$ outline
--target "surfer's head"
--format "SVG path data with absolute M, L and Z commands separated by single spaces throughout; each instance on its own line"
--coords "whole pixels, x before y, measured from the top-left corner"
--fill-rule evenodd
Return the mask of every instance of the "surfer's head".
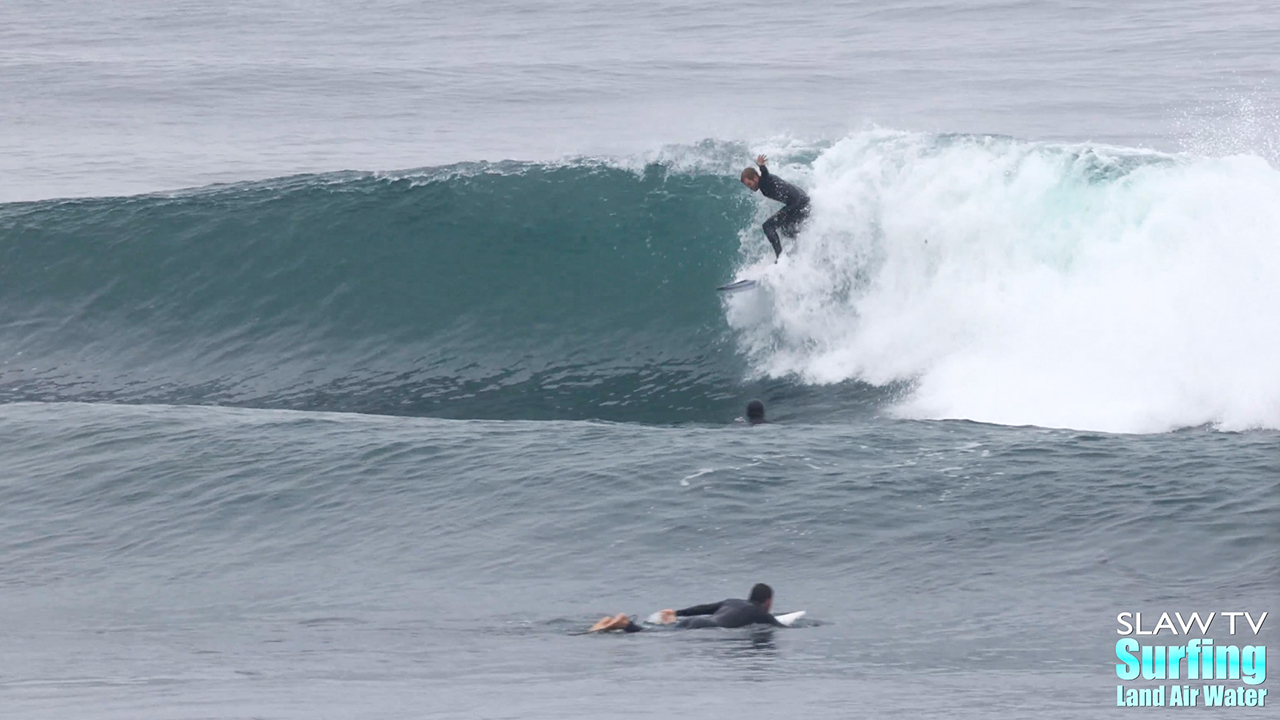
M 760 177 L 759 173 L 754 167 L 748 167 L 742 171 L 740 179 L 744 185 L 754 192 L 758 189 Z
M 773 593 L 771 587 L 763 583 L 757 583 L 752 587 L 749 597 L 750 602 L 763 606 L 766 611 L 770 610 L 772 605 Z
M 757 399 L 753 399 L 747 404 L 746 413 L 747 420 L 752 424 L 756 424 L 765 422 L 765 408 L 763 403 Z

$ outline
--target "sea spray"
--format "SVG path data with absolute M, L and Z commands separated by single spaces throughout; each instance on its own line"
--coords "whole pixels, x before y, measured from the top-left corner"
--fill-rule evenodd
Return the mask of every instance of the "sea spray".
M 873 131 L 854 135 L 828 149 L 814 162 L 811 190 L 815 211 L 791 258 L 773 272 L 766 297 L 730 300 L 727 316 L 757 373 L 821 384 L 860 380 L 875 384 L 911 382 L 914 390 L 895 410 L 904 417 L 964 419 L 1141 433 L 1209 423 L 1231 429 L 1280 425 L 1280 283 L 1280 173 L 1258 156 L 1208 158 L 1095 146 L 1030 143 L 1004 138 Z

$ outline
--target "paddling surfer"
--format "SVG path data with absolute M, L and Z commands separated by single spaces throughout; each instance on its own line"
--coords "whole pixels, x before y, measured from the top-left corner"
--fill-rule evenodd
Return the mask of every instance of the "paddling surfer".
M 738 628 L 756 624 L 786 627 L 771 614 L 773 595 L 771 587 L 763 583 L 758 583 L 752 587 L 748 600 L 733 598 L 714 603 L 694 606 L 678 610 L 667 609 L 660 612 L 661 624 L 673 624 L 679 629 L 705 628 L 709 627 Z M 632 622 L 626 614 L 622 613 L 615 616 L 606 616 L 592 626 L 588 632 L 619 630 L 630 633 L 644 630 L 643 626 Z

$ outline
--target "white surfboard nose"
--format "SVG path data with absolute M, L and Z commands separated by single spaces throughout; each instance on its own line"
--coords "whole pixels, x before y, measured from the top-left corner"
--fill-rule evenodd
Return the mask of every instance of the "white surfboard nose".
M 799 619 L 805 616 L 806 611 L 802 610 L 780 615 L 776 615 L 775 618 L 785 626 L 790 627 Z

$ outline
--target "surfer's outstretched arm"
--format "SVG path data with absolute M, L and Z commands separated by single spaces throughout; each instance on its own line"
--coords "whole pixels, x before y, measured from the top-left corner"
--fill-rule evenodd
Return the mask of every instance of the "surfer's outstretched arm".
M 715 613 L 724 605 L 724 601 L 720 602 L 694 606 L 688 608 L 677 610 L 673 614 L 678 617 L 685 617 L 703 615 L 711 615 Z

